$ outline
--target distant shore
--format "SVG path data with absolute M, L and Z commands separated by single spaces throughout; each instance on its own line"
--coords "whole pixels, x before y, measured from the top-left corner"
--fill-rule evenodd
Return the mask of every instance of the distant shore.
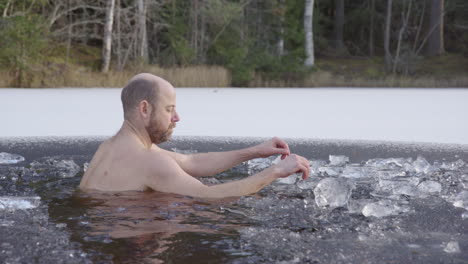
M 454 54 L 448 54 L 443 56 L 421 60 L 414 66 L 411 74 L 403 75 L 393 75 L 386 73 L 381 58 L 325 58 L 317 60 L 316 66 L 309 73 L 298 76 L 293 73 L 286 73 L 265 75 L 260 73 L 254 73 L 249 82 L 242 87 L 355 87 L 385 87 L 438 88 L 468 88 L 468 59 Z M 176 87 L 232 87 L 232 79 L 230 71 L 223 66 L 196 65 L 181 67 L 162 67 L 155 65 L 140 65 L 120 71 L 112 70 L 107 73 L 102 73 L 88 64 L 78 63 L 73 63 L 52 62 L 37 67 L 20 78 L 8 69 L 0 69 L 0 88 L 47 88 L 70 87 L 123 87 L 134 74 L 141 72 L 149 72 L 160 76 L 168 80 Z

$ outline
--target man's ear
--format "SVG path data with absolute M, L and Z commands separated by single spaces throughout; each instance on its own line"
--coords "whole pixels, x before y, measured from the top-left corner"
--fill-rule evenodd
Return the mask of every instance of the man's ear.
M 144 119 L 148 119 L 150 116 L 151 110 L 152 112 L 151 106 L 148 101 L 144 100 L 142 100 L 139 104 L 138 111 L 139 109 L 139 113 Z

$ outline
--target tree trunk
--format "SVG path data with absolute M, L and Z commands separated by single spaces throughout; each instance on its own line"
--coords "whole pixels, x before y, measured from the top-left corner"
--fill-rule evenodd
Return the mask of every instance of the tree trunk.
M 412 48 L 412 52 L 415 53 L 416 56 L 417 54 L 420 34 L 423 26 L 423 23 L 425 15 L 426 5 L 426 1 L 423 1 L 423 5 L 421 13 L 419 20 L 418 26 L 417 28 L 416 35 L 414 38 L 413 46 Z
M 112 34 L 113 20 L 114 14 L 115 0 L 108 0 L 107 8 L 106 13 L 106 20 L 104 30 L 104 36 L 103 41 L 104 39 L 103 52 L 103 57 L 102 72 L 108 72 L 110 63 L 111 52 L 112 38 Z
M 401 44 L 403 39 L 403 36 L 407 27 L 410 15 L 411 14 L 412 0 L 407 0 L 408 4 L 408 6 L 406 14 L 405 15 L 404 11 L 402 12 L 403 22 L 398 35 L 397 47 L 395 55 L 395 60 L 394 58 L 392 73 L 395 74 L 397 70 L 398 65 L 401 64 L 400 59 Z
M 199 5 L 198 0 L 192 0 L 191 3 L 192 3 L 191 10 L 191 31 L 190 44 L 195 56 L 195 59 L 197 59 L 199 55 L 198 44 L 198 31 L 199 27 L 198 22 L 199 11 L 198 10 Z
M 117 52 L 116 50 L 117 58 L 117 68 L 120 72 L 122 69 L 122 46 L 121 27 L 121 4 L 120 0 L 115 0 L 117 1 L 116 4 L 117 8 L 116 9 L 116 19 L 117 17 L 116 24 L 116 28 L 117 32 L 116 36 L 117 44 Z
M 369 41 L 369 56 L 374 56 L 374 24 L 375 4 L 375 0 L 370 0 L 370 14 L 371 12 L 370 19 L 370 24 Z
M 386 68 L 389 72 L 392 68 L 392 58 L 389 45 L 390 45 L 390 28 L 392 12 L 392 0 L 387 0 L 387 9 L 386 13 L 385 30 L 384 40 L 385 60 Z
M 200 60 L 201 63 L 206 63 L 206 51 L 205 38 L 206 26 L 205 15 L 202 14 L 200 24 L 201 22 L 200 36 L 200 40 L 199 47 L 201 55 Z M 202 8 L 205 8 L 205 5 L 207 5 L 207 3 L 201 0 Z
M 344 51 L 343 35 L 344 17 L 344 0 L 335 0 L 335 8 L 334 19 L 333 40 L 333 47 L 340 53 Z
M 314 0 L 305 0 L 304 22 L 305 40 L 305 51 L 306 55 L 305 66 L 309 66 L 310 67 L 314 66 L 315 62 L 314 54 L 313 33 L 313 8 Z
M 444 52 L 443 31 L 444 9 L 444 0 L 428 0 L 431 1 L 430 7 L 429 28 L 428 26 L 429 32 L 428 31 L 429 36 L 427 46 L 427 55 L 432 56 L 440 55 Z
M 280 35 L 277 44 L 277 52 L 278 56 L 283 56 L 284 54 L 284 38 L 283 36 L 284 32 L 284 28 L 282 25 L 280 28 Z
M 148 42 L 147 38 L 146 19 L 146 13 L 147 9 L 146 0 L 138 0 L 137 4 L 138 10 L 138 29 L 139 35 L 138 40 L 140 45 L 138 54 L 141 59 L 142 59 L 144 63 L 147 63 L 149 58 L 148 57 Z
M 279 3 L 281 11 L 280 10 L 279 17 L 279 35 L 277 45 L 277 52 L 278 56 L 283 56 L 284 54 L 284 18 L 285 14 L 284 10 L 285 6 L 284 4 L 284 0 L 279 0 Z

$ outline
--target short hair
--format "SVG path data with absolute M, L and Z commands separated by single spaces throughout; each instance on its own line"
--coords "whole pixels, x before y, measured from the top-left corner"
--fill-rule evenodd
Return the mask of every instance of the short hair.
M 145 100 L 149 102 L 152 106 L 154 108 L 157 102 L 157 98 L 159 90 L 159 85 L 157 81 L 153 79 L 141 78 L 137 78 L 130 81 L 122 90 L 121 94 L 121 98 L 123 109 L 124 115 L 124 119 L 129 119 L 131 114 L 141 101 Z

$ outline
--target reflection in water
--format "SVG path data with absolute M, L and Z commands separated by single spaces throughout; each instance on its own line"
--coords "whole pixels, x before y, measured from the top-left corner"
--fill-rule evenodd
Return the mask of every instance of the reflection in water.
M 237 230 L 247 224 L 244 217 L 232 217 L 226 218 L 226 214 L 221 211 L 220 207 L 231 203 L 237 199 L 228 199 L 212 201 L 208 200 L 201 200 L 183 196 L 156 192 L 92 193 L 77 192 L 70 200 L 75 208 L 79 205 L 83 210 L 80 215 L 68 216 L 69 225 L 76 225 L 78 234 L 84 244 L 91 246 L 96 242 L 106 245 L 103 251 L 112 255 L 115 262 L 124 262 L 141 261 L 151 263 L 162 263 L 165 259 L 173 262 L 179 259 L 182 263 L 185 257 L 190 257 L 193 261 L 194 255 L 199 255 L 201 259 L 216 259 L 220 261 L 228 254 L 233 253 L 232 237 L 238 237 Z M 70 223 L 71 219 L 76 223 Z

